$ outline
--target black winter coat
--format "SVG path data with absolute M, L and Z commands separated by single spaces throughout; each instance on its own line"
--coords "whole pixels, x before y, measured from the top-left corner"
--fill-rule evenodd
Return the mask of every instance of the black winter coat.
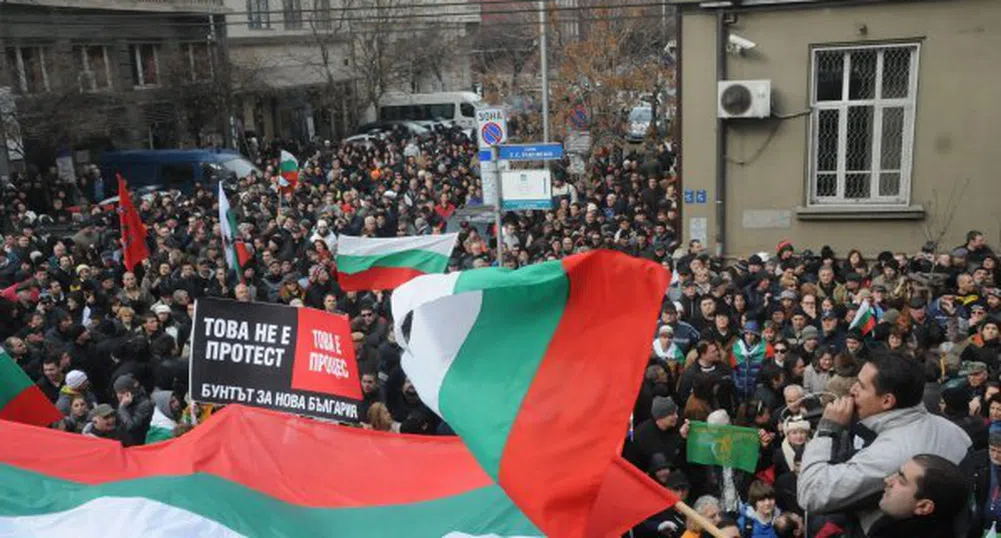
M 653 419 L 648 419 L 635 428 L 632 441 L 626 447 L 626 458 L 636 467 L 645 472 L 649 470 L 651 459 L 654 454 L 662 453 L 673 468 L 681 467 L 685 462 L 685 439 L 681 437 L 678 426 L 665 431 L 660 429 Z

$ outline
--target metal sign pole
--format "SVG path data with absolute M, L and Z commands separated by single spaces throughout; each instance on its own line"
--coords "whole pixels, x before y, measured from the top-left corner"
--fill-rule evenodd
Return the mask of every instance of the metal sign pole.
M 503 213 L 502 206 L 503 200 L 501 174 L 499 162 L 499 147 L 495 145 L 490 148 L 492 160 L 495 164 L 494 170 L 497 194 L 495 204 L 496 215 L 495 216 L 495 231 L 497 244 L 496 248 L 497 254 L 497 263 L 498 267 L 504 267 L 503 248 L 503 236 L 502 219 Z

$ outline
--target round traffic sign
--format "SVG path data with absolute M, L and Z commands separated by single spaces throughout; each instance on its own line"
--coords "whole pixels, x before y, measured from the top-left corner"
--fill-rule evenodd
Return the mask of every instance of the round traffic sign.
M 589 121 L 587 110 L 583 105 L 578 104 L 573 108 L 569 117 L 569 120 L 573 127 L 577 129 L 586 129 L 588 125 Z
M 481 130 L 481 136 L 483 141 L 487 144 L 492 146 L 500 144 L 502 142 L 503 134 L 503 130 L 499 124 L 494 122 L 489 122 L 484 124 Z

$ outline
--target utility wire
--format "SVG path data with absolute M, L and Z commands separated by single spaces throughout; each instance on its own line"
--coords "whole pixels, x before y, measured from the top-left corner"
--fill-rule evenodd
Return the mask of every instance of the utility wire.
M 404 0 L 395 0 L 401 3 L 384 6 L 354 6 L 328 7 L 296 10 L 304 13 L 321 12 L 325 13 L 342 12 L 379 12 L 413 10 L 433 11 L 448 7 L 457 7 L 461 8 L 480 7 L 479 12 L 486 14 L 527 13 L 537 13 L 537 0 L 512 0 L 494 1 L 488 0 L 450 1 L 425 4 L 409 4 Z M 637 7 L 663 7 L 663 3 L 650 0 L 632 3 L 614 3 L 584 6 L 569 6 L 551 5 L 545 9 L 553 11 L 575 11 L 617 9 L 627 9 Z M 133 18 L 150 14 L 171 15 L 180 17 L 191 16 L 203 17 L 212 14 L 220 16 L 244 11 L 214 13 L 209 11 L 173 12 L 136 10 L 127 12 L 117 11 L 100 15 L 102 19 L 115 18 Z M 18 4 L 18 6 L 41 8 L 49 10 L 73 10 L 73 7 L 59 7 L 55 8 L 43 5 Z M 285 13 L 284 9 L 257 11 L 261 13 Z M 528 8 L 510 7 L 518 4 L 529 6 Z M 491 7 L 497 9 L 481 9 L 486 7 Z
M 466 13 L 452 12 L 438 12 L 337 17 L 303 17 L 297 20 L 301 28 L 285 28 L 289 30 L 307 30 L 309 25 L 315 25 L 318 31 L 332 31 L 334 25 L 403 23 L 416 20 L 449 17 L 476 16 L 475 12 Z M 48 16 L 7 14 L 3 17 L 12 24 L 30 24 L 46 26 L 105 29 L 148 28 L 150 16 L 162 15 L 159 11 L 127 16 L 133 20 L 122 20 L 109 23 L 82 21 L 53 21 Z M 614 5 L 608 4 L 584 7 L 566 6 L 555 6 L 547 9 L 558 12 L 613 11 L 649 7 L 660 7 L 662 2 L 646 2 L 628 5 Z M 226 20 L 215 24 L 229 26 L 248 26 L 257 19 L 274 14 L 288 14 L 286 10 L 271 10 L 267 11 L 241 12 L 220 15 L 230 15 Z M 650 15 L 617 15 L 609 14 L 594 16 L 579 16 L 567 21 L 554 20 L 552 24 L 649 19 Z M 206 14 L 177 14 L 177 18 L 205 17 L 204 21 L 184 21 L 158 22 L 157 27 L 182 28 L 209 27 Z M 518 21 L 499 21 L 486 23 L 485 27 L 509 27 L 524 26 L 537 27 L 539 22 L 532 20 Z M 480 15 L 538 14 L 537 8 L 482 11 Z M 469 23 L 461 22 L 446 22 L 427 26 L 424 30 L 438 30 L 445 27 L 466 28 Z M 409 27 L 404 29 L 371 29 L 377 33 L 412 33 L 423 29 Z M 328 9 L 297 10 L 297 14 L 328 14 Z M 268 26 L 259 29 L 262 33 L 271 29 L 271 20 L 260 22 Z M 274 22 L 275 26 L 287 25 L 283 17 Z M 359 30 L 346 30 L 350 34 L 359 33 Z M 328 22 L 332 28 L 325 28 Z M 228 20 L 235 15 L 236 20 Z M 410 5 L 404 9 L 413 9 Z M 521 2 L 528 0 L 515 0 Z

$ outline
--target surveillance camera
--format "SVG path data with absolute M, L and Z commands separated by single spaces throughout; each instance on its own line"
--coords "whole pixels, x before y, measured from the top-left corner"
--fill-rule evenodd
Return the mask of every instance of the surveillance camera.
M 730 34 L 728 37 L 728 47 L 734 49 L 738 52 L 743 52 L 754 48 L 758 45 L 750 40 L 735 34 Z

